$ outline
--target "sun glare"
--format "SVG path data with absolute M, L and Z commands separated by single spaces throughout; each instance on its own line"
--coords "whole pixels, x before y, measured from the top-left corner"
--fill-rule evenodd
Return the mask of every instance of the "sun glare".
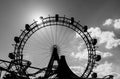
M 50 13 L 47 11 L 39 10 L 35 9 L 37 10 L 34 10 L 28 13 L 29 20 L 33 21 L 37 21 L 37 23 L 41 23 L 42 21 L 43 20 L 39 17 L 43 17 L 43 18 L 49 15 L 46 13 Z

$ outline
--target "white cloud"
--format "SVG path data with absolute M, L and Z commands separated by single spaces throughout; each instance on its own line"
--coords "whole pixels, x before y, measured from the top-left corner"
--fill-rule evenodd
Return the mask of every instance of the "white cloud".
M 72 52 L 71 55 L 72 57 L 77 58 L 80 60 L 84 59 L 88 59 L 88 53 L 87 49 L 85 49 L 82 51 L 76 52 L 78 53 Z
M 109 19 L 106 20 L 103 24 L 103 26 L 108 26 L 112 24 L 113 20 L 109 18 Z
M 106 48 L 110 49 L 111 48 L 114 46 L 115 47 L 116 47 L 118 43 L 116 43 L 116 40 L 112 37 L 114 37 L 114 33 L 112 32 L 106 31 L 108 32 L 102 32 L 100 28 L 98 27 L 94 28 L 91 28 L 87 31 L 91 32 L 91 36 L 94 37 L 98 38 L 99 42 L 99 44 L 104 43 L 106 43 Z M 76 48 L 77 51 L 76 52 L 74 51 L 71 52 L 71 56 L 80 60 L 84 60 L 83 59 L 87 60 L 88 58 L 88 52 L 86 46 L 84 46 L 84 42 L 80 42 L 78 46 L 77 44 L 77 50 Z M 96 51 L 96 53 L 101 55 L 103 59 L 104 58 L 109 57 L 113 55 L 109 52 L 106 52 Z M 80 38 L 76 33 L 76 39 L 79 39 Z
M 120 45 L 120 41 L 119 41 L 120 39 L 115 38 L 115 36 L 114 32 L 108 31 L 103 31 L 98 27 L 94 28 L 92 27 L 89 29 L 88 30 L 90 33 L 92 37 L 96 37 L 98 40 L 98 44 L 102 44 L 105 43 L 105 47 L 109 49 L 113 48 L 114 47 L 118 47 L 116 46 Z M 116 71 L 113 67 L 113 63 L 108 63 L 107 61 L 105 62 L 104 63 L 97 66 L 93 71 L 97 72 L 98 73 L 98 77 L 101 78 L 107 75 L 114 75 L 115 77 L 115 79 L 119 79 L 120 78 L 120 74 L 116 72 L 114 71 Z M 73 51 L 70 55 L 75 58 L 79 59 L 79 61 L 83 60 L 81 61 L 85 62 L 83 61 L 88 59 L 88 52 L 86 48 L 84 48 L 84 43 L 82 42 L 80 42 L 78 46 L 77 44 L 77 51 L 75 52 Z M 70 67 L 73 72 L 78 75 L 82 74 L 83 71 L 84 73 L 83 68 L 84 70 L 86 66 L 82 67 L 84 66 L 72 66 Z M 110 57 L 114 55 L 113 54 L 109 52 L 106 52 L 96 51 L 97 54 L 101 55 L 102 58 Z M 80 36 L 76 34 L 76 38 L 79 39 L 80 37 Z
M 80 38 L 80 35 L 77 33 L 76 32 L 75 38 Z
M 99 44 L 106 43 L 106 46 L 104 46 L 108 49 L 112 49 L 110 48 L 117 47 L 119 44 L 120 46 L 120 39 L 115 39 L 115 35 L 114 32 L 108 31 L 103 31 L 98 27 L 94 27 L 96 28 L 90 27 L 92 28 L 88 29 L 88 33 L 89 31 L 92 37 L 94 37 L 98 38 L 98 40 Z
M 114 24 L 113 24 L 115 28 L 116 29 L 120 29 L 120 19 L 115 19 L 114 22 Z
M 83 59 L 87 60 L 88 58 L 88 53 L 87 49 L 82 50 L 84 51 L 80 51 L 76 53 L 77 52 L 72 52 L 71 55 L 72 57 L 77 58 L 80 60 L 84 60 Z M 96 51 L 96 55 L 97 54 L 101 55 L 102 58 L 110 57 L 114 55 L 113 54 L 109 52 L 106 52 Z
M 120 29 L 120 19 L 110 19 L 110 18 L 106 20 L 103 24 L 103 26 L 112 26 L 116 29 Z
M 109 75 L 113 75 L 114 77 L 114 79 L 120 79 L 120 73 L 114 72 L 116 71 L 113 66 L 113 63 L 108 63 L 106 60 L 104 63 L 99 65 L 95 68 L 94 67 L 93 72 L 96 72 L 98 76 L 98 78 L 103 78 L 105 76 Z M 81 76 L 82 72 L 83 73 L 86 66 L 82 67 L 84 66 L 70 66 L 70 68 L 76 75 Z
M 101 78 L 107 75 L 113 75 L 114 77 L 114 79 L 120 79 L 120 73 L 115 72 L 115 70 L 113 66 L 113 63 L 108 63 L 106 60 L 104 63 L 99 65 L 94 69 L 92 70 L 95 72 L 97 72 L 99 78 Z
M 110 75 L 112 71 L 112 63 L 108 63 L 106 60 L 106 62 L 97 66 L 97 67 L 92 71 L 97 72 L 98 76 L 99 77 L 103 77 L 107 75 Z
M 71 53 L 71 56 L 80 60 L 84 60 L 83 59 L 87 60 L 88 58 L 88 53 L 87 49 L 82 50 L 84 51 L 80 51 L 76 53 L 74 52 Z M 109 52 L 106 52 L 96 51 L 96 55 L 97 54 L 101 55 L 102 58 L 110 57 L 114 55 L 113 54 Z
M 118 47 L 116 46 L 120 45 L 120 39 L 115 39 L 115 34 L 114 33 L 109 31 L 104 31 L 106 32 L 102 32 L 101 35 L 100 39 L 100 43 L 106 43 L 106 48 L 109 49 L 113 48 L 114 47 Z
M 114 47 L 118 47 L 116 46 L 120 45 L 120 39 L 116 38 L 115 34 L 113 33 L 115 32 L 109 31 L 103 31 L 98 27 L 90 27 L 92 28 L 88 29 L 88 32 L 90 32 L 91 36 L 97 38 L 98 40 L 98 44 L 102 44 L 104 43 L 106 48 L 108 49 L 112 49 Z M 108 75 L 114 75 L 115 77 L 115 79 L 120 79 L 120 75 L 116 70 L 118 69 L 114 69 L 113 65 L 115 64 L 111 63 L 108 63 L 106 60 L 104 63 L 97 66 L 94 70 L 94 71 L 98 73 L 98 77 L 100 77 L 100 78 L 105 76 Z M 83 62 L 85 58 L 86 61 L 88 58 L 88 52 L 86 48 L 84 48 L 82 43 L 80 43 L 77 47 L 77 52 L 73 52 L 72 51 L 71 56 L 80 60 L 80 61 L 82 60 Z M 109 52 L 106 52 L 96 51 L 96 53 L 101 55 L 102 58 L 104 58 L 113 56 L 113 54 Z M 78 66 L 74 66 L 70 68 L 77 74 L 81 73 L 82 67 Z M 107 20 L 105 24 L 104 22 L 104 26 L 107 26 L 115 24 L 115 21 L 111 19 L 108 20 L 108 22 Z M 78 39 L 81 37 L 77 34 L 76 33 L 76 38 Z M 119 25 L 118 23 L 116 26 Z M 117 24 L 117 21 L 116 22 Z
M 92 27 L 88 29 L 88 33 L 89 31 L 91 35 L 93 37 L 100 37 L 102 33 L 101 29 L 98 27 L 94 28 Z
M 84 59 L 88 59 L 88 50 L 87 50 L 85 42 L 83 41 L 79 34 L 76 33 L 75 39 L 71 42 L 72 44 L 73 46 L 74 44 L 75 49 L 74 47 L 75 51 L 71 51 L 71 55 L 70 53 L 71 57 L 72 57 L 76 58 L 80 60 Z
M 109 52 L 106 52 L 96 51 L 96 55 L 97 54 L 101 55 L 102 58 L 110 57 L 114 55 L 113 54 Z
M 82 66 L 70 66 L 70 68 L 73 72 L 79 76 L 81 76 L 84 71 L 85 68 Z
M 103 58 L 107 57 L 111 57 L 113 55 L 111 53 L 107 52 L 103 54 Z

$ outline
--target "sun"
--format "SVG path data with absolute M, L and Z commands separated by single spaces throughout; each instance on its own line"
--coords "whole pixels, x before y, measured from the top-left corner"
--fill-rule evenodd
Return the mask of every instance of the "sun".
M 41 23 L 42 21 L 43 20 L 39 17 L 44 17 L 48 16 L 49 10 L 48 11 L 44 11 L 44 9 L 41 10 L 35 9 L 31 11 L 29 11 L 27 17 L 28 15 L 28 20 L 37 21 L 37 23 Z M 50 14 L 51 14 L 51 13 L 50 12 Z

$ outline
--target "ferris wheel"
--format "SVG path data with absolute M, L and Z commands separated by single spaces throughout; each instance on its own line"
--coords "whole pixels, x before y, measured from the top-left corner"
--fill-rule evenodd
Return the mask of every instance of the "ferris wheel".
M 31 78 L 40 79 L 40 78 L 44 79 L 48 78 L 47 79 L 51 78 L 58 79 L 62 76 L 64 77 L 66 76 L 70 78 L 79 78 L 79 79 L 83 78 L 88 78 L 90 77 L 95 78 L 97 77 L 97 73 L 93 72 L 93 68 L 96 66 L 96 62 L 100 61 L 101 57 L 101 56 L 96 54 L 96 47 L 97 39 L 91 37 L 89 33 L 90 32 L 87 32 L 88 27 L 86 26 L 81 25 L 80 22 L 75 21 L 74 17 L 68 18 L 65 16 L 60 16 L 57 14 L 54 16 L 49 16 L 45 18 L 41 17 L 40 16 L 41 22 L 39 23 L 36 21 L 35 21 L 31 24 L 27 24 L 26 23 L 25 28 L 20 35 L 21 36 L 15 36 L 14 40 L 15 42 L 14 48 L 14 52 L 13 53 L 9 53 L 9 58 L 11 58 L 11 61 L 7 69 L 9 73 L 12 73 L 18 77 L 26 78 L 30 79 Z M 75 72 L 75 66 L 76 66 L 80 69 L 79 72 Z M 86 53 L 87 55 L 85 56 L 82 54 Z M 7 74 L 3 77 L 7 77 L 5 76 L 10 74 Z M 68 75 L 63 75 L 66 74 Z M 71 75 L 73 76 L 68 76 Z

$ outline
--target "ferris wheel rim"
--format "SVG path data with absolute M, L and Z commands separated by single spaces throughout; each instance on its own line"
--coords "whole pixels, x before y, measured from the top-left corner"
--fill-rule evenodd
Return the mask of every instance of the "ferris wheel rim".
M 84 25 L 83 27 L 80 23 L 73 20 L 66 17 L 58 17 L 58 18 L 55 16 L 48 16 L 50 17 L 42 18 L 42 22 L 39 24 L 37 24 L 37 21 L 36 21 L 29 26 L 31 27 L 29 31 L 25 29 L 24 31 L 23 29 L 23 31 L 19 37 L 20 41 L 20 42 L 15 44 L 14 52 L 16 56 L 16 58 L 14 58 L 22 61 L 22 55 L 24 48 L 25 45 L 28 39 L 37 31 L 45 27 L 56 25 L 58 25 L 62 26 L 67 27 L 77 32 L 83 39 L 87 47 L 88 53 L 88 61 L 87 66 L 85 70 L 81 76 L 82 77 L 86 78 L 87 77 L 88 77 L 92 70 L 94 66 L 95 62 L 94 56 L 96 55 L 95 48 L 95 47 L 92 43 L 92 41 L 91 43 L 92 38 L 88 32 L 84 32 L 83 29 Z M 83 36 L 79 34 L 81 34 L 82 32 Z M 20 61 L 17 62 L 20 63 Z

